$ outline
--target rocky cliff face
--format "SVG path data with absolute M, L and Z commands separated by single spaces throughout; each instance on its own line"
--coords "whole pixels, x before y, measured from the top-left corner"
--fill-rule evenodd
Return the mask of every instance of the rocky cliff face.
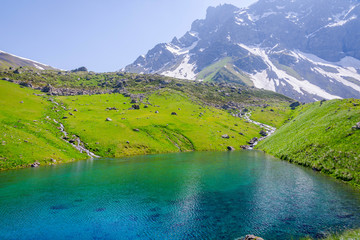
M 139 57 L 134 63 L 127 66 L 124 71 L 140 73 L 158 73 L 163 75 L 186 79 L 190 79 L 234 82 L 278 92 L 301 101 L 307 102 L 325 99 L 360 97 L 360 2 L 353 0 L 260 0 L 249 7 L 241 9 L 228 4 L 208 8 L 206 19 L 194 21 L 190 30 L 180 39 L 174 38 L 171 42 L 157 45 L 145 55 Z

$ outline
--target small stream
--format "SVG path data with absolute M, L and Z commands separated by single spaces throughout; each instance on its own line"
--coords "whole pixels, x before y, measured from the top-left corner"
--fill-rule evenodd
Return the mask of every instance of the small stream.
M 273 134 L 277 129 L 274 127 L 258 122 L 255 121 L 250 119 L 251 115 L 251 112 L 247 112 L 249 113 L 245 113 L 244 119 L 249 122 L 259 126 L 264 129 L 267 135 L 260 138 L 256 140 L 255 139 L 253 145 L 252 143 L 249 149 L 253 149 L 258 143 L 259 142 L 267 138 Z
M 98 158 L 101 156 L 98 156 L 93 153 L 87 149 L 83 146 L 85 144 L 79 139 L 81 138 L 77 137 L 74 143 L 71 143 L 71 142 L 64 139 L 65 141 L 69 143 L 81 153 L 85 152 L 89 157 L 94 158 Z M 53 121 L 57 124 L 61 125 L 60 126 L 60 130 L 64 135 L 66 138 L 69 135 L 65 130 L 64 124 L 60 123 L 54 119 Z

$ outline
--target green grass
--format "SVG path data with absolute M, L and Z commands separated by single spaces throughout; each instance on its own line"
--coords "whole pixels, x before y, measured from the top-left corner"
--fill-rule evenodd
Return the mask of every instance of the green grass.
M 232 61 L 232 58 L 230 57 L 226 57 L 209 66 L 204 69 L 197 75 L 197 79 L 202 79 L 205 81 L 210 81 L 212 78 L 216 73 L 218 71 Z
M 144 108 L 145 104 L 140 104 L 140 110 L 128 110 L 131 106 L 131 99 L 119 94 L 88 96 L 57 97 L 58 101 L 63 101 L 73 114 L 68 116 L 64 123 L 68 131 L 81 137 L 90 149 L 100 156 L 112 156 L 116 157 L 141 154 L 149 154 L 184 151 L 225 151 L 229 145 L 238 149 L 253 137 L 258 136 L 260 129 L 255 125 L 246 122 L 239 118 L 231 116 L 229 112 L 195 102 L 182 93 L 171 89 L 162 89 L 148 96 L 146 100 L 148 108 Z M 114 111 L 105 110 L 110 107 L 115 107 L 120 110 Z M 230 140 L 220 137 L 224 134 L 229 134 Z M 104 120 L 111 117 L 110 123 Z M 175 111 L 177 115 L 170 115 Z M 133 129 L 139 129 L 138 133 Z M 244 136 L 240 135 L 240 131 Z
M 286 122 L 293 112 L 294 111 L 290 108 L 288 103 L 282 103 L 280 102 L 276 104 L 273 104 L 270 106 L 265 105 L 264 107 L 249 107 L 249 109 L 252 113 L 251 115 L 251 119 L 274 127 L 279 128 Z
M 323 239 L 326 240 L 356 240 L 360 239 L 360 229 L 355 229 L 357 230 L 348 230 L 342 233 L 331 234 L 325 238 Z M 303 238 L 303 240 L 312 240 L 312 238 Z
M 292 116 L 285 125 L 280 128 L 274 135 L 259 144 L 258 148 L 266 152 L 282 159 L 302 165 L 314 168 L 314 169 L 359 186 L 360 184 L 360 147 L 359 143 L 360 135 L 360 130 L 356 130 L 352 128 L 356 123 L 360 121 L 360 100 L 350 99 L 338 100 L 327 101 L 322 103 L 318 102 L 305 105 L 299 107 L 294 111 Z
M 61 139 L 61 135 L 56 128 L 57 127 L 47 116 L 52 117 L 49 110 L 52 104 L 45 99 L 34 95 L 35 91 L 23 88 L 17 85 L 4 81 L 0 81 L 0 170 L 16 168 L 29 166 L 32 162 L 39 161 L 42 165 L 50 163 L 51 158 L 55 159 L 58 163 L 71 161 L 74 159 L 83 159 L 87 157 L 79 153 L 72 147 Z

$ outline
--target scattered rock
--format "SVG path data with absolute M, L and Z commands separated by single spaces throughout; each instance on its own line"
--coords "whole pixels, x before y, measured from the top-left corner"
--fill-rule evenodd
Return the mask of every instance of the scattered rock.
M 147 104 L 146 106 L 145 104 L 144 108 L 148 108 Z
M 56 163 L 56 160 L 52 158 L 51 159 L 50 161 L 53 163 Z
M 241 132 L 238 133 L 243 136 L 245 135 Z
M 160 113 L 158 112 L 160 111 L 155 111 L 156 114 Z
M 221 136 L 221 137 L 225 139 L 229 139 L 230 138 L 229 135 L 225 134 Z
M 25 102 L 21 101 L 20 101 L 21 104 Z
M 141 131 L 138 129 L 133 129 L 133 131 L 137 132 Z
M 72 111 L 76 112 L 79 110 L 75 109 Z
M 115 107 L 109 107 L 105 109 L 108 110 L 110 111 L 113 110 L 119 110 Z
M 230 151 L 234 151 L 236 149 L 234 147 L 230 146 L 229 146 L 226 148 Z
M 66 119 L 69 118 L 65 116 L 61 119 Z
M 128 141 L 125 142 L 128 144 L 130 144 L 130 142 Z
M 244 150 L 250 149 L 250 146 L 246 145 L 243 145 L 239 147 Z
M 70 112 L 69 111 L 69 115 L 73 116 L 72 115 L 74 114 Z
M 137 102 L 134 98 L 131 102 L 131 104 L 137 103 Z
M 112 121 L 112 119 L 108 118 L 106 118 L 106 121 Z
M 172 112 L 171 115 L 177 115 L 177 113 L 176 112 Z

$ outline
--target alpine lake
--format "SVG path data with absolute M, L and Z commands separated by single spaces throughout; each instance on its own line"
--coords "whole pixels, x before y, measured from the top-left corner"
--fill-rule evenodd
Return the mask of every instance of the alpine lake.
M 233 152 L 197 152 L 142 156 L 114 159 L 102 158 L 59 165 L 0 172 L 0 239 L 139 239 L 236 239 L 248 234 L 258 235 L 267 240 L 276 239 L 299 239 L 306 236 L 321 237 L 328 232 L 333 232 L 360 227 L 360 192 L 353 187 L 308 169 L 282 161 L 258 151 L 235 151 Z

